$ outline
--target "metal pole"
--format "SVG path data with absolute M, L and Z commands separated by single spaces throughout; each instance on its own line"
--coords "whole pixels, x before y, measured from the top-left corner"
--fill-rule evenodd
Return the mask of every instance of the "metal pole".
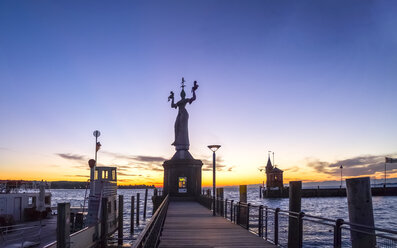
M 213 216 L 217 215 L 215 213 L 215 197 L 216 191 L 215 193 L 216 184 L 216 180 L 215 182 L 216 178 L 216 158 L 215 151 L 213 151 Z
M 93 176 L 91 184 L 92 182 L 92 195 L 95 195 L 95 184 L 94 182 L 95 178 L 95 174 L 97 163 L 97 143 L 98 137 L 96 134 L 95 139 L 96 137 L 95 142 L 95 164 L 93 168 Z M 90 194 L 91 196 L 91 191 Z
M 384 170 L 384 187 L 386 187 L 386 163 L 385 161 Z
M 273 156 L 273 166 L 276 167 L 274 157 L 274 152 L 272 152 Z
M 343 167 L 341 167 L 341 183 L 340 188 L 342 188 L 342 175 Z

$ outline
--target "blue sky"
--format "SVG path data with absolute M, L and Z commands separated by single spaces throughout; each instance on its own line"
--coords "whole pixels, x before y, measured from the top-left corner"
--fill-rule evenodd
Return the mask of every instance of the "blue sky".
M 268 149 L 275 151 L 277 164 L 282 168 L 301 167 L 303 172 L 314 173 L 307 165 L 309 160 L 333 162 L 363 155 L 383 155 L 396 153 L 397 59 L 397 3 L 391 1 L 94 1 L 1 1 L 0 6 L 0 148 L 0 172 L 9 175 L 25 170 L 27 165 L 38 173 L 53 165 L 55 175 L 61 168 L 66 169 L 71 162 L 58 157 L 58 153 L 92 156 L 93 130 L 102 130 L 103 151 L 121 154 L 172 157 L 173 125 L 177 112 L 170 108 L 167 98 L 171 90 L 179 93 L 181 76 L 185 77 L 189 88 L 196 79 L 200 86 L 197 92 L 197 101 L 189 106 L 191 153 L 198 158 L 209 159 L 210 155 L 206 145 L 217 142 L 222 145 L 219 155 L 225 165 L 233 169 L 223 174 L 226 179 L 235 178 L 242 173 L 248 177 L 257 174 L 257 168 L 266 162 Z M 103 155 L 103 164 L 127 163 Z

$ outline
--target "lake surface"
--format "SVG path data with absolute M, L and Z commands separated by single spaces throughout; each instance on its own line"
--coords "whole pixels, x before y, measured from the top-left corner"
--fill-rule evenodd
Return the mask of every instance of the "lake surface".
M 151 199 L 153 195 L 153 189 L 148 190 L 147 214 L 146 221 L 142 221 L 143 205 L 145 189 L 118 189 L 118 195 L 124 195 L 124 237 L 130 238 L 134 239 L 143 228 L 152 215 L 152 211 L 153 207 Z M 333 219 L 341 218 L 348 221 L 347 197 L 330 197 L 328 198 L 302 198 L 302 211 L 308 214 Z M 397 197 L 393 196 L 388 196 L 384 197 L 378 196 L 373 198 L 373 203 L 375 222 L 376 227 L 397 230 Z M 304 247 L 332 247 L 333 233 L 332 227 L 321 225 L 312 224 L 304 226 Z M 66 190 L 58 189 L 52 189 L 52 205 L 55 206 L 61 202 L 70 202 L 71 206 L 78 207 L 82 207 L 84 203 L 85 189 Z M 255 205 L 263 205 L 272 208 L 279 208 L 283 210 L 288 210 L 289 201 L 287 198 L 271 199 L 259 199 L 259 187 L 255 186 L 248 186 L 248 202 Z M 130 228 L 131 200 L 131 196 L 135 196 L 135 202 L 137 193 L 140 193 L 140 217 L 141 221 L 139 227 L 135 226 L 135 234 L 131 237 L 129 232 Z M 224 187 L 224 194 L 225 199 L 239 201 L 239 191 L 238 186 L 234 187 Z M 288 221 L 288 217 L 280 218 L 280 241 L 286 238 L 287 233 L 284 227 Z M 349 234 L 347 230 L 343 231 L 344 242 L 348 243 Z M 269 216 L 269 226 L 272 220 Z M 270 226 L 268 230 L 272 231 Z M 332 245 L 323 245 L 329 243 Z M 86 201 L 86 209 L 88 203 Z

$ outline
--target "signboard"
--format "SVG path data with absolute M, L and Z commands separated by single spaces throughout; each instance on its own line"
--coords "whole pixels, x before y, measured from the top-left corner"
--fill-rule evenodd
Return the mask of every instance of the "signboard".
M 178 177 L 178 192 L 181 193 L 187 193 L 187 186 L 186 188 L 187 184 L 186 186 L 187 178 L 185 177 Z

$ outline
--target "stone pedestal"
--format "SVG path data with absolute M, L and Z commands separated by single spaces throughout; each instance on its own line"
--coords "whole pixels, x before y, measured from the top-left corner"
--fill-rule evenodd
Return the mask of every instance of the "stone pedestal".
M 189 152 L 185 150 L 186 151 L 179 151 L 175 154 L 171 160 L 168 160 L 163 163 L 164 171 L 164 195 L 168 194 L 172 197 L 195 197 L 201 195 L 201 169 L 203 164 L 201 160 L 197 160 L 192 157 Z

